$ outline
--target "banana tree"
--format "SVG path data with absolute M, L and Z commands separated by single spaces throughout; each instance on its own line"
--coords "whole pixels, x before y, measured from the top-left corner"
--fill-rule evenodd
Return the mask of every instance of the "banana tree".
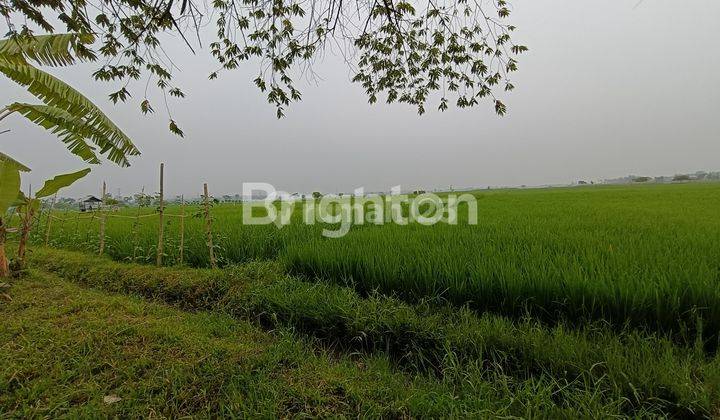
M 40 199 L 53 195 L 63 188 L 71 185 L 78 180 L 86 176 L 91 171 L 90 167 L 76 172 L 59 175 L 50 180 L 45 181 L 44 186 L 36 194 L 34 198 L 27 197 L 24 193 L 20 192 L 13 206 L 20 217 L 20 238 L 18 246 L 17 264 L 15 268 L 18 272 L 25 269 L 27 243 L 33 219 L 41 203 Z
M 99 155 L 121 166 L 129 166 L 129 157 L 141 154 L 131 141 L 96 105 L 74 88 L 55 77 L 39 69 L 35 65 L 59 67 L 71 65 L 78 61 L 93 60 L 97 58 L 89 47 L 94 41 L 94 36 L 85 34 L 53 34 L 38 36 L 23 35 L 0 40 L 0 72 L 38 98 L 43 104 L 13 102 L 0 109 L 0 123 L 12 115 L 19 115 L 55 134 L 66 146 L 69 151 L 88 163 L 100 164 Z M 8 263 L 4 250 L 4 242 L 7 229 L 3 220 L 6 216 L 7 208 L 20 192 L 19 173 L 29 169 L 0 151 L 0 276 L 8 276 Z M 27 215 L 32 213 L 33 202 L 21 203 Z
M 20 186 L 20 172 L 26 172 L 30 170 L 25 166 L 6 155 L 0 152 L 0 277 L 7 277 L 10 273 L 5 248 L 5 240 L 9 227 L 5 225 L 4 218 L 11 204 L 17 199 Z

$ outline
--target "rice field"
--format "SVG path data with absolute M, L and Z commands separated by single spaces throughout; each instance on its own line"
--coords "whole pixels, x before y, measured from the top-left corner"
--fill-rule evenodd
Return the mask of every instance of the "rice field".
M 215 251 L 221 265 L 259 260 L 276 260 L 288 273 L 310 281 L 323 280 L 351 286 L 363 295 L 376 291 L 411 302 L 428 300 L 468 306 L 472 310 L 516 317 L 530 316 L 549 323 L 601 320 L 618 327 L 630 326 L 673 334 L 688 342 L 704 337 L 706 346 L 716 348 L 720 321 L 720 183 L 689 183 L 666 185 L 599 186 L 570 188 L 477 191 L 479 224 L 421 226 L 371 225 L 354 226 L 344 238 L 331 239 L 321 236 L 322 225 L 303 225 L 300 211 L 294 211 L 290 226 L 243 226 L 241 205 L 217 204 L 212 208 Z M 135 218 L 108 218 L 105 252 L 116 260 L 154 263 L 157 243 L 157 218 Z M 73 214 L 56 214 L 72 219 L 52 226 L 50 243 L 58 247 L 96 252 L 98 247 L 98 220 L 72 220 Z M 203 218 L 190 217 L 185 220 L 184 263 L 193 267 L 209 266 Z M 165 264 L 171 265 L 179 262 L 179 219 L 167 216 L 165 232 Z M 124 209 L 118 215 L 136 216 L 138 209 Z M 178 206 L 168 206 L 167 213 L 179 214 Z M 200 209 L 188 205 L 187 214 L 198 213 Z M 44 240 L 41 222 L 37 240 Z M 140 209 L 145 215 L 156 209 Z

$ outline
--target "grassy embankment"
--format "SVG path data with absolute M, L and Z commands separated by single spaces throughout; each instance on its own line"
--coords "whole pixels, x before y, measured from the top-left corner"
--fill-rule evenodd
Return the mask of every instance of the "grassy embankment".
M 520 381 L 496 372 L 445 373 L 442 379 L 394 372 L 385 357 L 349 357 L 323 351 L 283 329 L 267 333 L 248 323 L 220 314 L 204 312 L 190 313 L 141 299 L 87 289 L 38 271 L 29 277 L 15 283 L 11 289 L 12 301 L 0 303 L 0 344 L 0 412 L 7 417 L 115 416 L 126 417 L 233 416 L 251 417 L 323 416 L 376 417 L 441 416 L 445 417 L 486 416 L 531 416 L 540 412 L 553 417 L 602 416 L 618 413 L 622 403 L 543 377 Z
M 530 320 L 515 321 L 490 314 L 479 316 L 468 310 L 419 304 L 411 305 L 380 295 L 364 298 L 351 289 L 321 282 L 313 284 L 283 275 L 277 264 L 257 263 L 225 270 L 159 269 L 139 265 L 123 264 L 75 253 L 39 249 L 33 254 L 32 264 L 78 283 L 108 291 L 141 295 L 188 310 L 203 310 L 232 316 L 235 322 L 246 320 L 267 330 L 292 331 L 339 355 L 358 354 L 365 358 L 380 358 L 394 371 L 424 378 L 434 384 L 450 384 L 461 389 L 468 383 L 506 381 L 521 384 L 553 384 L 558 391 L 567 385 L 567 390 L 542 403 L 547 410 L 555 403 L 577 412 L 599 410 L 623 414 L 706 415 L 717 414 L 720 388 L 720 358 L 703 353 L 702 346 L 681 347 L 660 336 L 629 330 L 619 333 L 595 324 L 583 328 L 547 327 Z M 509 396 L 520 391 L 510 389 Z

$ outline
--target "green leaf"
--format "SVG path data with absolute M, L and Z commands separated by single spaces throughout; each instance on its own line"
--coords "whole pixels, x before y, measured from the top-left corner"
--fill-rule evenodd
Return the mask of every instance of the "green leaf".
M 94 61 L 96 57 L 93 52 L 84 46 L 90 45 L 95 41 L 95 37 L 90 34 L 67 33 L 63 34 L 37 35 L 33 36 L 22 35 L 0 40 L 0 56 L 21 62 L 27 63 L 27 60 L 32 60 L 42 65 L 55 66 L 67 66 L 75 63 L 77 58 L 84 61 Z
M 14 103 L 9 105 L 8 109 L 19 114 L 56 135 L 67 147 L 70 152 L 78 156 L 88 163 L 95 164 L 100 164 L 96 151 L 122 166 L 129 166 L 129 162 L 121 149 L 115 147 L 111 139 L 104 130 L 87 122 L 84 118 L 74 116 L 59 108 L 43 105 L 35 105 L 23 103 Z M 97 146 L 98 150 L 88 142 Z
M 36 198 L 41 198 L 49 196 L 59 191 L 60 189 L 71 185 L 78 180 L 86 176 L 91 171 L 90 167 L 79 171 L 67 174 L 59 175 L 50 180 L 46 181 L 44 185 L 36 194 Z
M 29 198 L 20 190 L 15 200 L 11 203 L 10 207 L 13 207 L 20 211 L 24 211 L 30 207 L 34 212 L 38 210 L 40 206 L 40 200 L 35 198 Z
M 6 155 L 0 153 L 0 218 L 5 214 L 7 210 L 17 197 L 20 190 L 20 175 L 21 165 Z
M 174 120 L 170 120 L 169 128 L 171 132 L 177 135 L 182 138 L 184 137 L 184 133 L 179 127 Z
M 150 103 L 147 99 L 146 99 L 142 101 L 141 106 L 141 110 L 143 114 L 153 113 L 154 111 Z
M 0 153 L 0 162 L 7 162 L 12 165 L 15 165 L 20 172 L 29 172 L 32 170 L 27 167 L 21 163 L 15 160 L 9 156 L 1 152 Z
M 18 206 L 26 204 L 28 202 L 28 198 L 27 197 L 22 190 L 19 190 L 16 198 L 12 205 L 13 206 Z
M 96 105 L 74 88 L 53 76 L 41 70 L 34 67 L 27 62 L 16 60 L 18 56 L 0 54 L 0 71 L 15 82 L 27 88 L 29 92 L 44 102 L 49 107 L 42 111 L 47 113 L 49 108 L 57 108 L 77 120 L 81 120 L 83 128 L 94 131 L 95 135 L 91 139 L 101 150 L 101 154 L 108 152 L 108 159 L 122 166 L 130 166 L 126 156 L 139 155 L 139 151 L 132 142 Z M 34 119 L 27 114 L 40 115 L 40 108 L 30 109 L 27 104 L 17 104 L 24 106 L 24 116 Z M 63 115 L 64 120 L 70 119 L 67 115 Z

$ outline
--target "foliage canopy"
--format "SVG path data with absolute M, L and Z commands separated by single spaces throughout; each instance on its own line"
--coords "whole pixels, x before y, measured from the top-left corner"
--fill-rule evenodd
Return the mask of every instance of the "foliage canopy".
M 183 91 L 173 83 L 174 64 L 163 48 L 162 34 L 169 32 L 179 35 L 191 50 L 209 37 L 208 47 L 219 66 L 209 76 L 212 80 L 224 71 L 234 69 L 246 60 L 258 64 L 259 72 L 253 82 L 262 91 L 281 118 L 289 104 L 302 98 L 296 84 L 298 77 L 313 77 L 312 64 L 328 50 L 339 51 L 351 69 L 353 81 L 363 87 L 371 104 L 381 97 L 388 102 L 402 102 L 415 107 L 422 115 L 430 103 L 444 111 L 452 104 L 462 108 L 476 106 L 483 98 L 488 99 L 498 114 L 507 112 L 499 94 L 514 89 L 509 75 L 518 69 L 517 56 L 528 49 L 510 38 L 516 27 L 506 22 L 512 10 L 506 0 L 425 0 L 414 2 L 407 0 L 183 0 L 0 0 L 0 12 L 10 29 L 9 36 L 22 38 L 32 32 L 27 22 L 45 32 L 52 32 L 60 25 L 84 37 L 97 36 L 96 53 L 83 43 L 72 44 L 78 56 L 101 63 L 94 76 L 97 80 L 117 82 L 121 87 L 109 95 L 114 102 L 131 99 L 129 82 L 145 77 L 167 96 L 184 97 Z M 71 57 L 45 57 L 43 45 L 31 52 L 46 62 L 69 60 Z M 139 104 L 143 113 L 154 112 L 146 94 Z M 170 129 L 178 134 L 183 133 L 171 118 Z M 214 35 L 203 30 L 209 22 L 215 27 Z

